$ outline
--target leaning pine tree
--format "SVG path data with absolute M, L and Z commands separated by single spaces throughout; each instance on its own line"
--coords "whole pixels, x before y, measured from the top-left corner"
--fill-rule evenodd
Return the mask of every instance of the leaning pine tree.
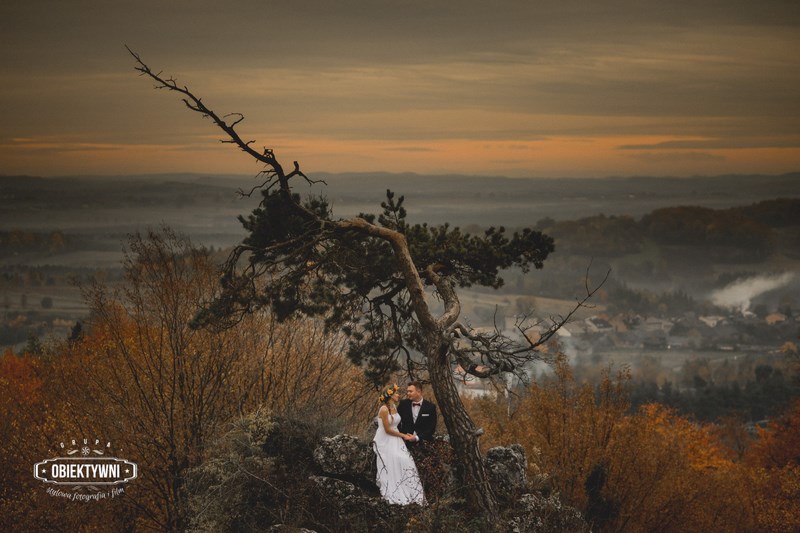
M 301 170 L 297 161 L 287 173 L 271 150 L 255 151 L 234 129 L 244 118 L 239 113 L 220 117 L 186 87 L 151 70 L 133 51 L 137 71 L 155 81 L 156 87 L 180 93 L 187 108 L 211 119 L 227 136 L 222 141 L 233 144 L 266 167 L 258 174 L 264 181 L 250 192 L 261 191 L 261 203 L 248 217 L 239 217 L 249 235 L 234 249 L 224 267 L 220 295 L 196 316 L 197 325 L 225 326 L 258 309 L 268 309 L 280 320 L 300 315 L 321 317 L 329 329 L 343 332 L 349 339 L 349 357 L 377 384 L 385 383 L 391 374 L 403 370 L 409 377 L 430 381 L 455 454 L 457 469 L 468 505 L 489 520 L 498 516 L 497 504 L 478 445 L 478 433 L 456 390 L 454 371 L 457 365 L 472 377 L 484 379 L 506 372 L 523 375 L 526 364 L 544 358 L 536 348 L 547 342 L 596 289 L 589 289 L 569 314 L 534 323 L 522 316 L 516 321 L 517 334 L 510 336 L 498 331 L 478 332 L 460 320 L 460 304 L 456 289 L 477 285 L 497 288 L 502 285 L 501 270 L 516 266 L 526 273 L 532 267 L 539 269 L 554 247 L 553 238 L 528 228 L 509 236 L 503 228 L 490 228 L 481 235 L 467 234 L 448 225 L 408 224 L 402 198 L 388 191 L 380 215 L 363 214 L 349 219 L 335 219 L 325 198 L 302 198 L 292 188 L 298 179 L 313 183 Z M 431 296 L 442 302 L 433 309 Z M 534 336 L 529 331 L 536 325 L 539 332 Z

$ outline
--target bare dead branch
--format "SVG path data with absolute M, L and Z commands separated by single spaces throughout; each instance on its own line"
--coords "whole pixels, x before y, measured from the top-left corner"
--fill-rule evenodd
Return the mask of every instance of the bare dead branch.
M 249 143 L 244 142 L 234 128 L 242 120 L 243 116 L 229 125 L 220 117 L 203 103 L 201 99 L 194 95 L 187 87 L 178 85 L 176 80 L 172 78 L 164 79 L 160 73 L 153 72 L 142 60 L 139 55 L 126 46 L 126 48 L 138 65 L 134 68 L 142 75 L 148 76 L 156 82 L 158 88 L 177 92 L 185 96 L 182 100 L 189 109 L 211 119 L 221 129 L 227 134 L 231 142 L 237 145 L 242 150 L 257 160 L 274 169 L 281 183 L 288 188 L 288 184 L 283 183 L 285 179 L 281 166 L 273 156 L 271 150 L 265 150 L 264 153 L 259 153 L 249 147 Z
M 503 372 L 512 372 L 524 378 L 523 366 L 532 361 L 541 358 L 536 355 L 538 348 L 550 341 L 557 331 L 566 325 L 580 309 L 589 307 L 586 302 L 606 283 L 611 271 L 607 271 L 601 282 L 592 288 L 589 283 L 590 264 L 587 268 L 584 284 L 586 293 L 565 316 L 550 317 L 550 325 L 534 341 L 528 333 L 535 327 L 542 325 L 543 321 L 530 322 L 529 316 L 518 317 L 514 326 L 519 335 L 519 339 L 510 338 L 498 328 L 495 312 L 494 327 L 491 332 L 482 332 L 456 321 L 449 329 L 451 337 L 451 352 L 466 374 L 481 378 L 488 378 Z
M 239 118 L 233 122 L 230 126 L 232 128 L 244 120 L 244 115 L 240 113 L 230 113 L 225 115 L 224 114 L 223 118 L 226 118 L 230 116 L 238 116 Z M 249 141 L 247 145 L 255 141 Z

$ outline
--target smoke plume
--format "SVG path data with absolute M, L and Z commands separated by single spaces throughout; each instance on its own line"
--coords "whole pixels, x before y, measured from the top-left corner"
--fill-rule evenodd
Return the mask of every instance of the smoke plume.
M 789 284 L 794 278 L 796 274 L 789 272 L 778 275 L 762 275 L 736 281 L 727 286 L 722 289 L 715 291 L 711 294 L 711 300 L 716 306 L 738 309 L 743 313 L 749 309 L 753 299 L 764 293 L 781 288 Z

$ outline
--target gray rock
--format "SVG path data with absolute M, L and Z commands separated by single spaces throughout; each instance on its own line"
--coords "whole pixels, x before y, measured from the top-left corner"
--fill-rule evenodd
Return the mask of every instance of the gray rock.
M 497 496 L 503 501 L 510 501 L 519 495 L 527 492 L 528 487 L 527 470 L 527 461 L 524 449 L 518 444 L 513 444 L 508 447 L 495 447 L 488 450 L 485 458 L 491 482 Z
M 359 489 L 352 483 L 338 479 L 322 476 L 310 476 L 309 478 L 317 487 L 322 495 L 327 499 L 331 499 L 337 501 L 342 501 L 348 498 L 360 495 Z
M 317 465 L 324 473 L 339 476 L 345 476 L 361 482 L 374 482 L 376 466 L 374 453 L 370 445 L 362 442 L 358 438 L 348 435 L 335 435 L 337 436 L 323 438 L 312 454 Z
M 571 507 L 563 505 L 557 495 L 552 495 L 546 498 L 535 494 L 524 494 L 516 501 L 513 511 L 513 517 L 507 523 L 509 533 L 548 533 L 555 532 L 586 533 L 591 530 L 579 511 Z
M 316 533 L 316 531 L 303 528 L 297 528 L 290 526 L 282 524 L 275 524 L 266 531 L 269 533 Z
M 316 485 L 319 495 L 318 510 L 326 510 L 327 515 L 335 518 L 336 522 L 328 525 L 332 527 L 355 532 L 369 532 L 379 530 L 395 531 L 398 525 L 404 524 L 414 515 L 420 512 L 420 507 L 416 504 L 404 506 L 390 504 L 379 497 L 366 495 L 355 485 L 346 481 L 323 476 L 312 476 L 308 478 Z

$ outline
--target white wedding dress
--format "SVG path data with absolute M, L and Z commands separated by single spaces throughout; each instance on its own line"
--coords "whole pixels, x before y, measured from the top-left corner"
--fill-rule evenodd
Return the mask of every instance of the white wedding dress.
M 377 417 L 378 427 L 373 443 L 377 458 L 377 482 L 382 497 L 391 503 L 404 505 L 412 503 L 425 504 L 423 490 L 415 463 L 402 438 L 386 433 L 381 418 Z M 396 431 L 400 420 L 399 414 L 389 414 L 390 427 Z

